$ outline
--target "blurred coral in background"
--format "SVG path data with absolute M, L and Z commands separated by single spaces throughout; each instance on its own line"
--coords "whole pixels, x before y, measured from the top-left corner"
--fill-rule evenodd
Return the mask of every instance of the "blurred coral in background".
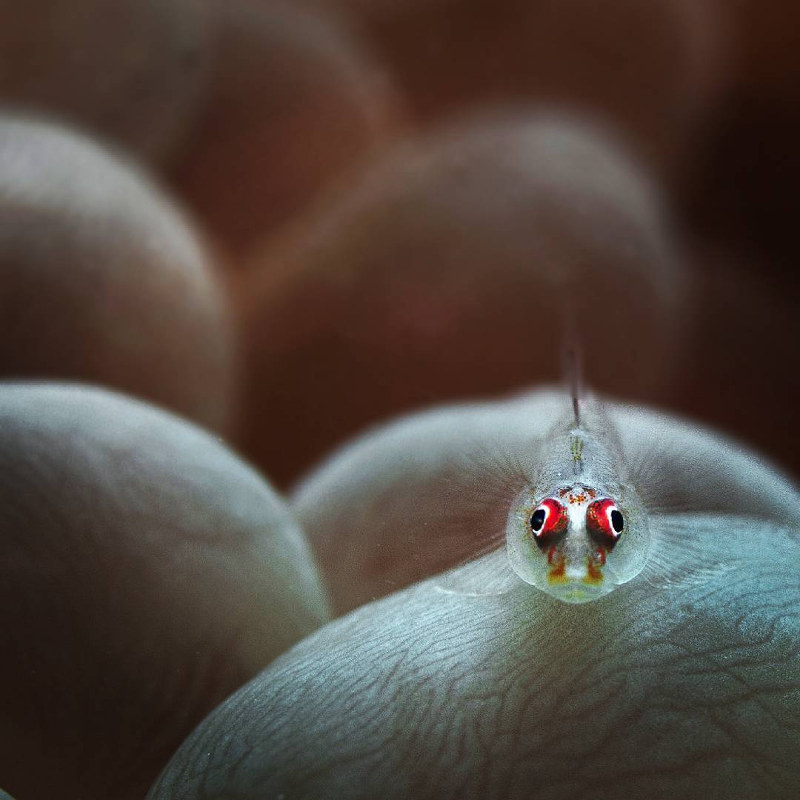
M 0 516 L 0 619 L 8 636 L 0 676 L 24 695 L 0 701 L 0 784 L 23 800 L 141 798 L 180 742 L 211 708 L 329 616 L 311 550 L 269 481 L 286 490 L 330 452 L 367 427 L 437 403 L 504 396 L 563 379 L 564 342 L 579 342 L 588 385 L 617 400 L 656 405 L 739 438 L 790 473 L 799 474 L 800 331 L 796 184 L 800 176 L 800 9 L 790 1 L 648 0 L 77 0 L 31 0 L 0 5 L 0 450 L 9 512 Z M 68 719 L 93 703 L 90 690 L 67 668 L 82 653 L 103 660 L 103 699 L 70 734 Z M 260 577 L 247 565 L 278 550 L 287 551 L 287 569 Z M 28 642 L 67 628 L 81 635 L 58 639 L 59 658 Z M 227 600 L 212 613 L 194 598 L 198 580 Z M 84 631 L 86 608 L 104 605 L 121 585 L 122 599 Z M 181 441 L 199 438 L 199 463 L 181 457 Z M 147 648 L 172 645 L 185 632 L 172 660 L 156 658 Z M 206 647 L 222 660 L 192 667 L 192 653 Z M 187 549 L 211 566 L 180 572 Z M 156 544 L 158 559 L 129 542 L 138 533 Z M 253 646 L 254 629 L 268 631 L 275 647 Z M 186 545 L 207 524 L 220 538 Z M 61 531 L 69 557 L 48 557 Z M 139 667 L 114 668 L 139 647 Z M 190 501 L 168 487 L 191 484 Z M 113 705 L 124 696 L 127 711 L 117 719 Z M 137 718 L 137 703 L 154 712 Z
M 537 224 L 555 230 L 587 212 L 576 198 L 556 199 L 558 188 L 513 189 L 509 182 L 538 174 L 536 145 L 514 165 L 502 134 L 478 148 L 474 124 L 530 115 L 562 118 L 566 137 L 609 142 L 631 173 L 656 186 L 656 204 L 673 267 L 688 275 L 683 297 L 652 316 L 640 305 L 608 288 L 615 313 L 588 309 L 582 316 L 594 336 L 583 336 L 594 385 L 620 397 L 650 397 L 744 436 L 795 470 L 799 465 L 789 435 L 763 423 L 757 409 L 788 424 L 795 391 L 795 319 L 791 199 L 796 79 L 791 6 L 773 2 L 763 14 L 752 2 L 725 8 L 714 2 L 615 0 L 600 7 L 588 1 L 546 2 L 308 0 L 291 4 L 264 0 L 137 2 L 84 1 L 70 10 L 51 0 L 38 0 L 19 9 L 7 8 L 0 31 L 0 91 L 9 111 L 31 112 L 81 128 L 117 150 L 124 148 L 181 200 L 215 250 L 217 280 L 233 288 L 234 314 L 242 319 L 240 350 L 245 364 L 239 446 L 283 483 L 362 425 L 422 402 L 491 393 L 559 377 L 553 349 L 556 303 L 537 297 L 537 276 L 547 271 Z M 655 348 L 648 359 L 620 351 L 602 337 L 626 319 L 646 342 L 652 335 L 672 345 L 670 354 Z M 132 368 L 120 379 L 27 365 L 23 354 L 6 374 L 88 378 L 129 388 Z M 389 325 L 386 313 L 424 316 L 427 338 Z M 549 252 L 547 263 L 612 276 L 615 267 L 575 267 L 576 255 Z M 440 283 L 446 262 L 458 260 L 464 274 L 455 292 Z M 635 390 L 650 371 L 664 376 L 661 395 Z M 402 365 L 422 345 L 428 367 L 411 376 Z M 309 271 L 337 284 L 335 301 L 310 284 Z M 512 243 L 530 216 L 531 251 Z M 395 364 L 370 355 L 378 342 L 400 357 Z M 531 318 L 506 306 L 530 293 Z M 620 248 L 638 248 L 630 233 L 608 232 Z M 546 223 L 532 205 L 564 203 Z M 607 220 L 586 220 L 587 237 L 607 229 Z M 479 303 L 483 321 L 462 319 L 465 308 Z M 464 365 L 458 359 L 483 349 L 492 355 Z M 468 190 L 476 192 L 469 220 L 463 207 Z M 342 340 L 343 357 L 325 354 L 336 339 Z M 604 344 L 605 364 L 594 357 L 592 341 Z M 560 157 L 580 174 L 587 170 L 567 153 Z M 482 241 L 481 255 L 465 242 L 471 234 Z M 581 177 L 556 177 L 568 191 Z M 323 338 L 301 345 L 311 327 Z M 367 258 L 379 259 L 365 284 Z M 511 258 L 517 279 L 504 270 Z M 730 402 L 718 403 L 722 385 Z

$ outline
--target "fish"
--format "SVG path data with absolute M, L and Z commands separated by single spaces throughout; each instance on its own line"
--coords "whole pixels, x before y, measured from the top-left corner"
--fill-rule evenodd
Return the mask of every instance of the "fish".
M 628 473 L 619 436 L 599 399 L 574 397 L 571 411 L 555 424 L 543 443 L 544 458 L 534 478 L 516 497 L 510 507 L 506 529 L 506 550 L 510 565 L 520 579 L 567 603 L 583 603 L 599 598 L 638 575 L 646 564 L 653 545 L 647 511 Z
M 507 576 L 509 565 L 517 578 L 566 603 L 583 603 L 598 599 L 637 576 L 647 564 L 653 543 L 647 510 L 631 478 L 619 434 L 600 400 L 583 390 L 579 351 L 573 343 L 565 349 L 566 388 L 564 410 L 542 442 L 536 466 L 510 505 L 506 524 L 504 554 L 486 562 L 489 566 L 482 575 L 472 575 L 488 586 L 505 592 L 508 583 L 499 577 L 498 565 Z

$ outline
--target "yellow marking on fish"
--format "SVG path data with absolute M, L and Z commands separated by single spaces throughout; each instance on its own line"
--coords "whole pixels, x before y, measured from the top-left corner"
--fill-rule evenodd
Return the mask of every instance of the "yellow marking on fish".
M 549 569 L 547 581 L 551 585 L 562 585 L 570 583 L 571 579 L 567 577 L 563 563 L 562 565 Z
M 563 555 L 557 554 L 553 548 L 548 555 L 548 560 L 551 565 L 548 574 L 547 580 L 550 585 L 559 584 L 568 584 L 570 581 L 566 574 L 566 560 Z
M 582 582 L 590 585 L 599 585 L 603 583 L 604 577 L 601 569 L 597 565 L 593 564 L 591 560 L 587 560 L 587 574 L 582 580 Z
M 576 470 L 578 470 L 582 465 L 582 454 L 584 443 L 583 438 L 576 435 L 571 437 L 571 442 L 570 446 L 571 454 Z

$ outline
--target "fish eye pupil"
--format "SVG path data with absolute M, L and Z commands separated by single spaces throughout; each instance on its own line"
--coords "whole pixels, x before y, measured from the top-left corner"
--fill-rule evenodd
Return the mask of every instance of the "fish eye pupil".
M 619 510 L 615 509 L 610 512 L 610 519 L 613 530 L 618 534 L 622 532 L 624 527 L 624 521 L 623 516 Z
M 531 527 L 534 532 L 538 532 L 542 530 L 546 515 L 546 511 L 542 508 L 538 508 L 533 514 L 530 521 Z

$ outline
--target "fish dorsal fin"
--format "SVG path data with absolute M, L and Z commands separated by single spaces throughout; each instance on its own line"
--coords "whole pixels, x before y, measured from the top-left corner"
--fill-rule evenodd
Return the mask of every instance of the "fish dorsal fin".
M 574 337 L 570 337 L 564 347 L 563 354 L 563 372 L 565 384 L 571 400 L 575 428 L 581 427 L 581 409 L 584 398 L 581 349 Z

